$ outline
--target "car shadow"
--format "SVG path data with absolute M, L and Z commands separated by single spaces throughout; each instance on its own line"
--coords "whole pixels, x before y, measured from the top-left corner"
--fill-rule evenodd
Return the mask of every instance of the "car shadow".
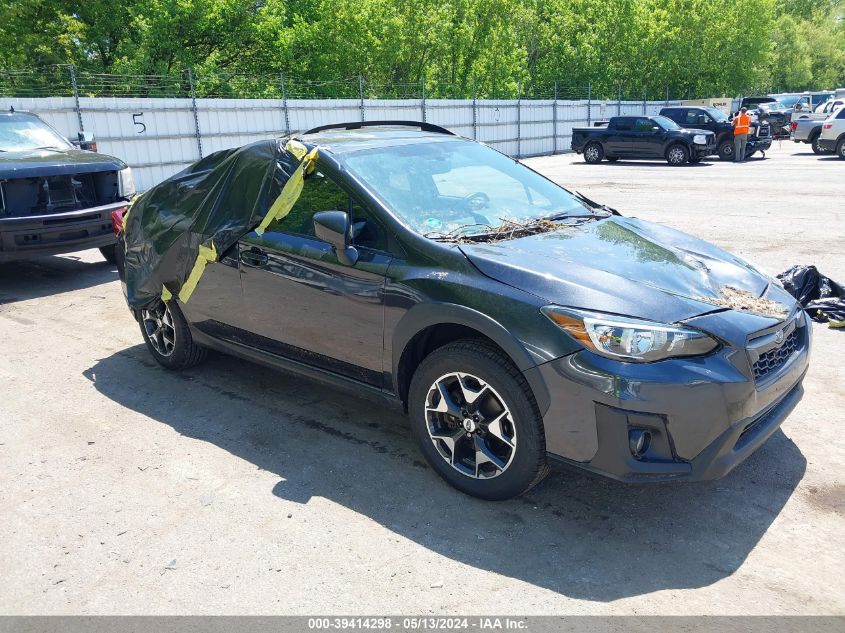
M 83 261 L 72 256 L 50 256 L 42 258 L 7 262 L 0 265 L 0 305 L 92 287 L 115 280 L 117 276 L 116 266 L 105 261 L 91 262 Z
M 400 536 L 458 562 L 539 586 L 574 598 L 604 602 L 666 589 L 696 588 L 714 583 L 736 572 L 789 499 L 805 472 L 806 460 L 793 442 L 779 431 L 747 461 L 721 481 L 634 486 L 575 472 L 556 472 L 524 497 L 504 502 L 486 502 L 467 497 L 448 486 L 423 461 L 411 437 L 406 416 L 394 410 L 330 390 L 325 386 L 222 355 L 211 355 L 205 364 L 180 374 L 164 371 L 140 345 L 107 356 L 83 373 L 101 394 L 186 436 L 207 442 L 279 477 L 278 483 L 267 494 L 304 505 L 321 496 L 366 516 Z
M 598 164 L 611 167 L 628 166 L 633 165 L 647 167 L 654 167 L 677 168 L 677 167 L 670 165 L 665 161 L 629 160 L 620 159 L 613 162 L 605 160 Z M 692 163 L 687 163 L 679 167 L 684 168 L 698 168 L 711 166 L 713 162 L 721 162 L 716 159 L 715 161 Z M 583 161 L 577 162 L 573 165 L 595 166 Z

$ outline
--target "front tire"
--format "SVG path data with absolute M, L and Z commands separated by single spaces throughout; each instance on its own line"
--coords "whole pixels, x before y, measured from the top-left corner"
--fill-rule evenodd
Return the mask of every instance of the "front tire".
M 414 436 L 423 455 L 435 471 L 451 485 L 469 495 L 488 500 L 504 500 L 523 494 L 543 479 L 548 473 L 542 420 L 531 390 L 523 375 L 499 349 L 481 340 L 465 339 L 439 348 L 424 359 L 415 372 L 409 389 L 409 409 Z
M 173 300 L 166 302 L 159 300 L 156 305 L 148 309 L 139 310 L 136 314 L 146 346 L 157 362 L 165 368 L 178 371 L 189 368 L 202 362 L 206 356 L 206 350 L 194 343 L 184 315 Z
M 837 155 L 840 159 L 845 159 L 845 138 L 840 139 L 836 146 L 836 150 L 835 151 Z
M 726 140 L 721 143 L 718 148 L 718 152 L 720 160 L 725 161 L 732 161 L 734 157 L 735 149 L 734 145 L 733 140 Z
M 584 149 L 584 160 L 589 164 L 597 164 L 601 162 L 604 157 L 604 151 L 601 145 L 595 142 L 590 142 Z
M 816 134 L 813 138 L 811 142 L 811 147 L 813 152 L 818 155 L 825 154 L 825 150 L 822 150 L 818 143 L 820 134 Z
M 665 158 L 670 166 L 681 166 L 687 163 L 690 158 L 689 150 L 684 146 L 680 144 L 674 144 L 667 149 Z

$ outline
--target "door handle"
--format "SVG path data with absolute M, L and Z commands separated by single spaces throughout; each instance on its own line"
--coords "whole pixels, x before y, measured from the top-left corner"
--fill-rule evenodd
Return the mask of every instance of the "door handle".
M 252 249 L 248 251 L 242 251 L 240 254 L 240 258 L 241 262 L 247 265 L 259 267 L 266 266 L 269 260 L 268 255 L 259 249 Z

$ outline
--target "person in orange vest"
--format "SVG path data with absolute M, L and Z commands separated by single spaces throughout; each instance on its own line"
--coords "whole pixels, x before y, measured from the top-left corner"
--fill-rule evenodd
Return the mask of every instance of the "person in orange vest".
M 747 143 L 747 138 L 750 131 L 751 117 L 747 113 L 747 107 L 742 107 L 733 120 L 734 132 L 734 150 L 735 148 L 734 162 L 744 161 Z

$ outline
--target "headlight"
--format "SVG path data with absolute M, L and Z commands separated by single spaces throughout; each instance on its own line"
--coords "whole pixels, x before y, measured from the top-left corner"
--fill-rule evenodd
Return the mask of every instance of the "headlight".
M 706 139 L 706 135 L 694 135 L 693 140 L 694 144 L 702 144 L 700 145 L 706 144 L 707 140 Z
M 676 357 L 703 355 L 715 349 L 719 345 L 714 339 L 700 331 L 679 325 L 669 325 L 632 318 L 577 310 L 555 306 L 541 307 L 541 312 L 562 329 L 589 349 L 603 356 L 619 360 L 638 362 L 647 362 Z
M 129 198 L 135 195 L 136 192 L 134 180 L 132 173 L 131 168 L 127 167 L 118 172 L 118 196 L 124 198 Z

